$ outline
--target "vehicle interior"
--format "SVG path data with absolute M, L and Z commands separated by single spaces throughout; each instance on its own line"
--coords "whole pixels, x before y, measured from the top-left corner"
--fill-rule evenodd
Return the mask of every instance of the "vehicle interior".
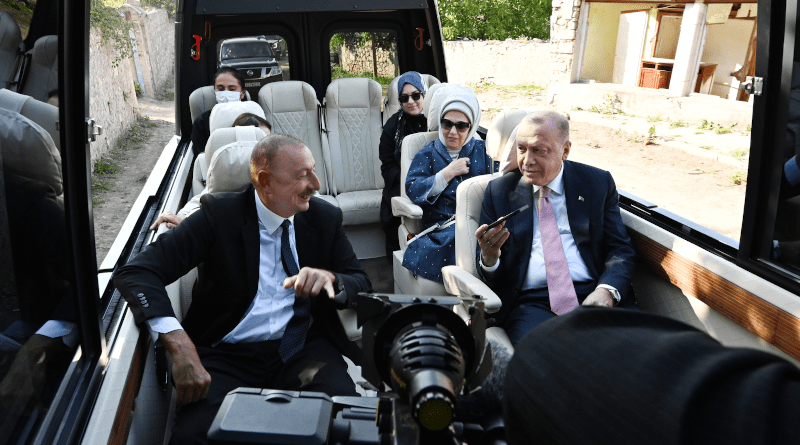
M 0 182 L 0 254 L 3 270 L 0 290 L 0 397 L 18 366 L 20 351 L 30 351 L 42 326 L 66 312 L 72 324 L 72 342 L 37 346 L 49 350 L 45 383 L 2 416 L 0 443 L 167 444 L 175 414 L 175 390 L 169 382 L 168 356 L 135 321 L 112 281 L 115 271 L 168 229 L 163 225 L 154 232 L 147 228 L 164 210 L 176 213 L 206 187 L 209 193 L 243 190 L 248 184 L 249 153 L 261 135 L 257 129 L 230 128 L 231 112 L 218 111 L 219 129 L 198 159 L 189 144 L 194 118 L 215 106 L 212 84 L 222 40 L 267 35 L 285 40 L 285 51 L 279 58 L 284 80 L 263 85 L 256 93 L 248 92 L 248 107 L 271 122 L 273 132 L 293 135 L 305 142 L 315 158 L 320 198 L 342 210 L 344 229 L 376 292 L 426 296 L 452 296 L 483 301 L 488 315 L 500 310 L 501 300 L 477 275 L 475 234 L 486 185 L 502 173 L 472 178 L 458 188 L 456 218 L 456 265 L 445 267 L 443 285 L 417 277 L 401 266 L 403 249 L 386 258 L 379 213 L 383 185 L 377 148 L 383 124 L 400 106 L 393 82 L 386 88 L 368 76 L 339 76 L 345 55 L 332 52 L 331 39 L 369 34 L 386 36 L 394 50 L 393 78 L 411 69 L 427 75 L 426 114 L 437 109 L 434 91 L 448 79 L 440 21 L 435 1 L 377 0 L 367 6 L 344 0 L 321 2 L 277 2 L 189 0 L 179 1 L 175 30 L 175 136 L 166 146 L 133 206 L 107 257 L 95 258 L 90 180 L 91 136 L 100 131 L 90 117 L 88 21 L 90 2 L 39 0 L 27 40 L 18 39 L 13 16 L 0 14 L 0 47 Z M 792 111 L 798 104 L 800 53 L 795 34 L 798 1 L 759 3 L 757 77 L 764 79 L 763 90 L 754 99 L 750 164 L 741 242 L 733 246 L 717 234 L 620 189 L 622 217 L 637 253 L 637 270 L 632 283 L 639 309 L 682 321 L 706 332 L 726 346 L 761 348 L 798 364 L 800 352 L 800 267 L 775 257 L 773 249 L 782 239 L 778 228 L 793 223 L 793 200 L 781 193 L 781 167 L 792 154 Z M 478 132 L 498 167 L 505 158 L 515 129 L 528 110 L 506 110 Z M 422 210 L 404 196 L 392 202 L 394 214 L 401 217 L 400 246 L 421 230 Z M 186 314 L 197 275 L 196 269 L 167 287 L 176 314 Z M 439 123 L 429 118 L 427 131 L 410 136 L 403 141 L 403 179 L 414 154 L 436 137 Z M 362 333 L 351 308 L 338 311 L 349 339 L 360 342 Z M 26 211 L 48 212 L 46 236 L 36 241 L 35 217 L 19 218 Z M 486 338 L 514 352 L 501 328 L 488 328 Z M 30 304 L 25 295 L 45 290 L 54 297 L 42 304 Z M 21 268 L 37 272 L 29 281 L 46 290 L 21 282 Z M 59 108 L 47 104 L 49 90 L 59 90 Z M 351 377 L 362 382 L 361 369 L 350 362 Z M 379 388 L 359 386 L 361 395 L 374 396 Z M 455 311 L 466 321 L 470 315 L 458 304 Z

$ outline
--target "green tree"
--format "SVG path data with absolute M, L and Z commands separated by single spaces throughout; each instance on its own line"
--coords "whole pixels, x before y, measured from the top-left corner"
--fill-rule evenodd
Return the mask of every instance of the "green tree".
M 518 38 L 523 37 L 549 39 L 549 24 L 552 7 L 551 0 L 439 0 L 439 8 L 444 38 L 450 40 L 460 37 L 483 40 L 488 39 L 503 40 L 507 38 Z

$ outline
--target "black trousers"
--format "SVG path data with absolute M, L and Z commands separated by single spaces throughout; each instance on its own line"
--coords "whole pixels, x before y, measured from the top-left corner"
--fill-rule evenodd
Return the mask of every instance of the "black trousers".
M 207 444 L 207 434 L 213 420 L 227 393 L 239 387 L 247 387 L 322 392 L 331 396 L 338 395 L 357 396 L 354 383 L 347 372 L 347 365 L 339 352 L 325 339 L 311 332 L 302 350 L 283 363 L 278 354 L 280 340 L 251 343 L 230 344 L 222 343 L 214 347 L 197 347 L 202 364 L 211 376 L 212 382 L 206 398 L 179 408 L 170 443 L 175 445 L 192 444 Z

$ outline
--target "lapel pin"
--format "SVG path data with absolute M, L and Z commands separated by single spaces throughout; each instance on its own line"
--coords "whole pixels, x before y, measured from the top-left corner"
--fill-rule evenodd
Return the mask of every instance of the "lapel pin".
M 578 196 L 578 200 L 580 201 L 584 201 L 584 198 L 582 196 Z

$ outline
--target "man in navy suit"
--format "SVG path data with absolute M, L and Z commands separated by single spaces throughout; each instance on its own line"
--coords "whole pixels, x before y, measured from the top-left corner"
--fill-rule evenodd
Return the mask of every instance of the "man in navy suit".
M 567 283 L 572 282 L 574 304 L 605 306 L 635 306 L 629 291 L 635 255 L 620 214 L 615 184 L 609 172 L 567 160 L 571 144 L 569 137 L 569 123 L 562 114 L 551 111 L 537 111 L 526 116 L 520 125 L 514 147 L 519 168 L 489 183 L 486 190 L 480 220 L 481 226 L 477 229 L 479 270 L 482 277 L 502 300 L 503 306 L 495 318 L 506 330 L 512 343 L 516 343 L 529 331 L 542 322 L 556 316 L 551 307 L 549 283 L 555 268 L 546 267 L 539 216 L 540 196 L 545 193 L 554 214 L 566 263 L 563 268 Z M 487 224 L 527 204 L 529 208 L 492 229 Z M 556 227 L 554 222 L 549 233 L 555 234 Z
M 201 209 L 161 236 L 115 274 L 114 282 L 129 305 L 138 324 L 147 323 L 171 354 L 179 410 L 171 444 L 206 443 L 206 433 L 226 394 L 239 386 L 322 392 L 332 395 L 357 395 L 342 354 L 358 362 L 358 348 L 348 340 L 329 299 L 344 292 L 351 303 L 359 292 L 370 290 L 370 283 L 342 229 L 342 211 L 312 196 L 320 186 L 314 171 L 314 157 L 301 140 L 285 135 L 268 135 L 255 146 L 250 164 L 252 186 L 243 192 L 203 196 Z M 190 308 L 180 324 L 175 317 L 165 287 L 200 264 L 199 275 Z

